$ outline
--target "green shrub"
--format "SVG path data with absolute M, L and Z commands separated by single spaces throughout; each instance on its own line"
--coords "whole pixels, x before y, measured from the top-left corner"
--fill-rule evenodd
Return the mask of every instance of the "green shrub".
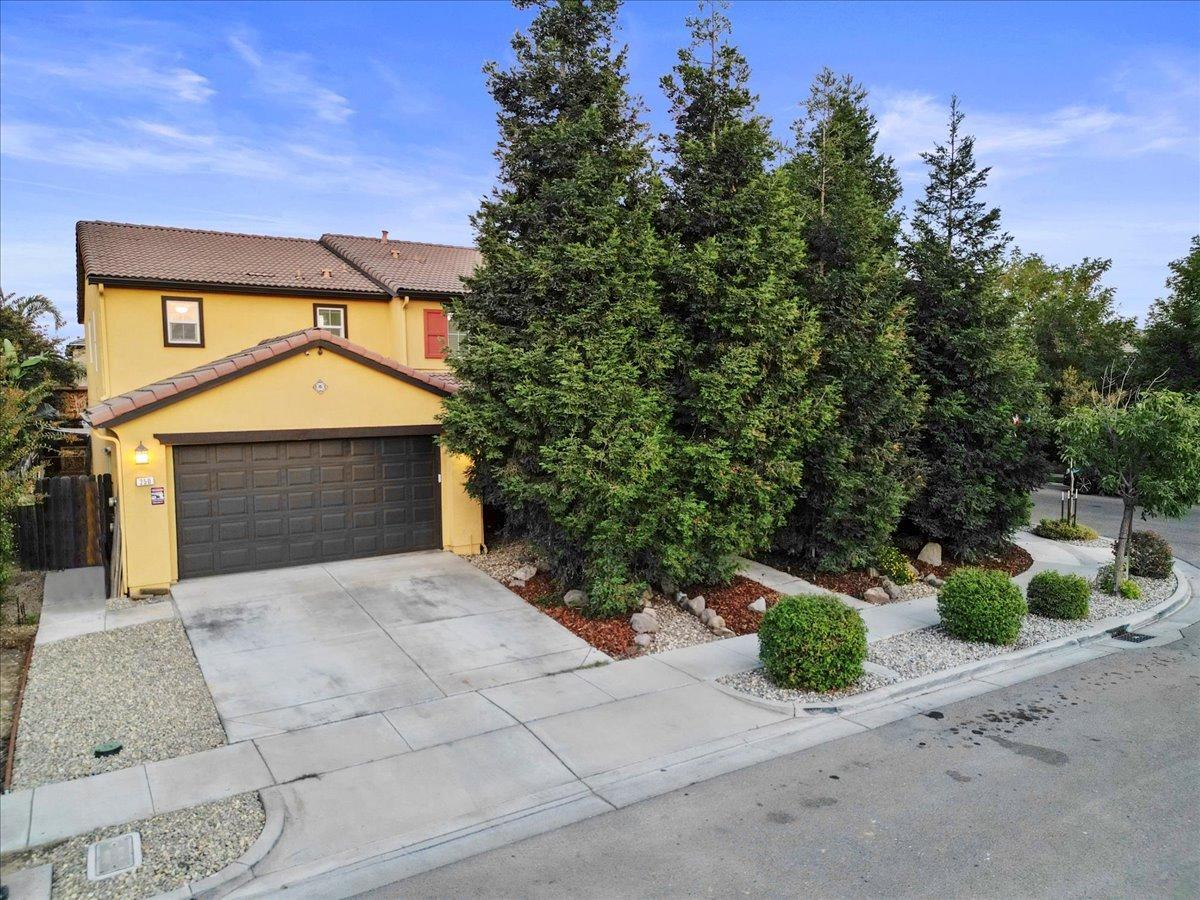
M 1043 518 L 1033 530 L 1034 534 L 1045 538 L 1057 540 L 1075 540 L 1084 541 L 1095 540 L 1098 536 L 1096 531 L 1087 526 L 1073 523 L 1063 520 Z
M 1140 531 L 1132 534 L 1130 541 L 1130 574 L 1139 576 L 1162 579 L 1170 576 L 1173 565 L 1173 552 L 1170 544 L 1160 535 L 1152 531 Z
M 829 595 L 797 595 L 783 598 L 764 613 L 759 629 L 760 653 L 767 673 L 776 684 L 787 688 L 824 691 L 842 688 L 854 683 L 863 673 L 862 665 L 867 655 L 866 627 L 859 613 Z
M 1115 593 L 1114 579 L 1115 573 L 1115 564 L 1107 564 L 1100 567 L 1097 572 L 1095 579 L 1096 587 L 1103 592 L 1111 594 Z
M 1141 599 L 1142 595 L 1141 589 L 1136 582 L 1128 579 L 1122 582 L 1119 593 L 1126 599 L 1134 600 Z
M 1029 584 L 1027 592 L 1028 603 L 1030 611 L 1039 615 L 1061 619 L 1085 619 L 1089 610 L 1090 586 L 1086 579 L 1077 575 L 1064 575 L 1054 571 L 1045 571 L 1033 577 Z
M 876 563 L 879 572 L 897 585 L 906 585 L 911 583 L 914 579 L 912 567 L 906 557 L 896 548 L 892 546 L 886 546 L 880 553 Z
M 1001 572 L 976 568 L 962 568 L 953 573 L 946 581 L 938 595 L 938 609 L 943 625 L 948 632 L 962 640 L 981 641 L 996 644 L 1010 644 L 1016 641 L 1027 609 L 1026 601 L 1020 589 L 1008 576 Z

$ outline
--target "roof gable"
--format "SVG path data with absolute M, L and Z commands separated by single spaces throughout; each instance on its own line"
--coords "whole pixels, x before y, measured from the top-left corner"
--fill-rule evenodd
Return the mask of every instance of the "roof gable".
M 254 346 L 135 390 L 108 398 L 86 410 L 92 426 L 112 427 L 160 408 L 315 347 L 323 348 L 440 396 L 447 396 L 457 391 L 460 383 L 449 374 L 416 370 L 321 329 L 311 328 L 263 341 Z
M 459 294 L 465 291 L 463 279 L 470 276 L 479 265 L 482 256 L 474 248 L 333 234 L 326 234 L 321 237 L 321 242 L 394 294 L 412 293 Z

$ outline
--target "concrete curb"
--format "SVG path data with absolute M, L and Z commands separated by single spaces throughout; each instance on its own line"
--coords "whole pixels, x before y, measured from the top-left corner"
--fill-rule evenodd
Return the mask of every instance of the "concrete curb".
M 1171 596 L 1154 606 L 1127 617 L 1109 617 L 1076 634 L 996 657 L 991 657 L 893 684 L 851 698 L 844 702 L 824 705 L 806 704 L 794 701 L 779 701 L 753 696 L 715 681 L 710 683 L 720 691 L 751 705 L 792 716 L 853 714 L 866 711 L 891 702 L 902 702 L 940 688 L 982 676 L 1016 668 L 1038 658 L 1062 651 L 1072 650 L 1119 633 L 1151 624 L 1172 614 L 1192 599 L 1188 580 L 1178 559 L 1174 568 L 1177 584 Z
M 284 804 L 275 794 L 259 792 L 259 797 L 264 807 L 266 818 L 262 832 L 241 856 L 213 874 L 194 882 L 189 882 L 172 891 L 156 895 L 152 900 L 187 900 L 191 898 L 210 900 L 227 896 L 233 891 L 253 878 L 253 867 L 265 857 L 275 845 L 282 834 L 285 821 Z

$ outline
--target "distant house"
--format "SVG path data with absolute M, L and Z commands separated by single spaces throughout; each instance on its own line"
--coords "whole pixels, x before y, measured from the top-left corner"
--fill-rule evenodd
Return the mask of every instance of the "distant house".
M 85 360 L 93 471 L 113 474 L 121 534 L 123 583 L 133 595 L 164 590 L 177 579 L 442 547 L 459 553 L 478 553 L 482 539 L 482 510 L 464 491 L 465 461 L 435 444 L 442 399 L 458 389 L 443 357 L 457 337 L 443 303 L 463 292 L 463 280 L 479 263 L 472 248 L 328 234 L 314 240 L 87 221 L 77 224 L 78 317 L 85 329 Z

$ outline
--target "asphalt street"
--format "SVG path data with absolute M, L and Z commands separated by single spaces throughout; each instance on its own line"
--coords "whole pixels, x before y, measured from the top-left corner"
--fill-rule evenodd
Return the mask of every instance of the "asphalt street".
M 1148 518 L 1143 521 L 1140 509 L 1134 521 L 1134 530 L 1143 529 L 1157 531 L 1171 543 L 1177 557 L 1195 565 L 1200 565 L 1200 506 L 1196 506 L 1183 519 Z M 1119 526 L 1123 502 L 1116 498 L 1080 494 L 1078 508 L 1078 522 L 1090 526 L 1103 535 L 1115 537 Z M 1057 490 L 1044 489 L 1033 492 L 1034 508 L 1031 518 L 1035 524 L 1040 518 L 1059 518 L 1061 505 L 1060 498 L 1061 492 Z
M 1172 645 L 1129 650 L 943 708 L 941 718 L 923 715 L 702 783 L 379 889 L 370 897 L 697 897 L 701 896 L 912 897 L 1196 897 L 1200 886 L 1200 625 Z

